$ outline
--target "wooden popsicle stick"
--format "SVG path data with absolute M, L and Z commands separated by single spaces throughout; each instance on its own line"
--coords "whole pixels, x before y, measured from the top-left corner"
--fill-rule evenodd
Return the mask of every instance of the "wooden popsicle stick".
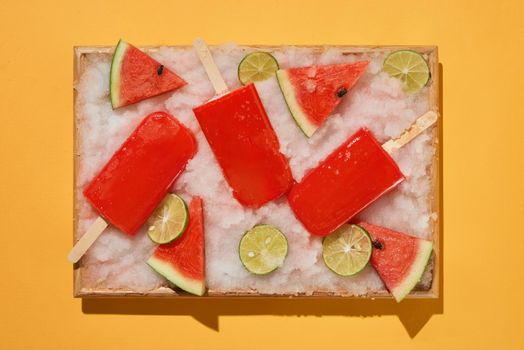
M 109 225 L 103 218 L 99 216 L 91 225 L 87 231 L 74 246 L 68 255 L 68 260 L 72 263 L 77 263 L 80 259 L 105 229 Z
M 210 51 L 207 45 L 203 39 L 198 38 L 192 43 L 196 50 L 199 58 L 215 90 L 217 95 L 227 92 L 228 88 L 219 70 L 214 61 Z
M 396 149 L 398 149 L 405 145 L 411 141 L 427 129 L 437 122 L 438 116 L 435 111 L 428 111 L 417 119 L 414 124 L 398 138 L 389 140 L 382 145 L 383 149 L 390 154 Z

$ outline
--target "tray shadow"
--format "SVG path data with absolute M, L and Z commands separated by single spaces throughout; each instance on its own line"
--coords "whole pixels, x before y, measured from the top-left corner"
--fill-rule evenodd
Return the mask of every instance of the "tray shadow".
M 440 84 L 439 95 L 440 121 L 439 148 L 440 213 L 439 228 L 440 233 L 439 250 L 439 265 L 440 271 L 438 285 L 439 297 L 434 299 L 407 299 L 398 304 L 392 299 L 369 299 L 317 298 L 296 298 L 274 297 L 259 298 L 253 297 L 200 298 L 196 297 L 182 297 L 178 299 L 148 298 L 90 298 L 82 299 L 82 311 L 86 314 L 158 315 L 186 315 L 191 316 L 199 322 L 211 329 L 219 331 L 219 316 L 269 315 L 284 316 L 318 316 L 375 317 L 397 315 L 410 337 L 414 338 L 434 314 L 443 314 L 443 274 L 444 218 L 443 139 L 444 120 L 443 115 L 443 66 L 439 62 Z
M 441 314 L 443 310 L 442 298 L 436 299 L 408 299 L 399 304 L 389 299 L 299 299 L 277 298 L 233 298 L 224 299 L 189 298 L 177 299 L 143 299 L 139 298 L 121 299 L 82 299 L 82 311 L 87 314 L 118 314 L 141 315 L 189 315 L 212 330 L 219 331 L 219 320 L 221 316 L 268 315 L 285 316 L 348 316 L 367 317 L 391 315 L 397 315 L 410 337 L 414 337 L 430 319 L 433 314 Z

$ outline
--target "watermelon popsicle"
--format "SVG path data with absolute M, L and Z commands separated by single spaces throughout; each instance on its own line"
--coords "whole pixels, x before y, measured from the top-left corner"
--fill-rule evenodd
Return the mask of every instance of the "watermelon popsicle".
M 361 129 L 354 134 L 304 177 L 301 182 L 292 187 L 288 197 L 290 206 L 297 218 L 311 234 L 323 236 L 330 234 L 384 194 L 398 185 L 404 180 L 404 176 L 393 159 L 387 154 L 407 143 L 436 122 L 437 116 L 435 112 L 431 111 L 418 118 L 412 128 L 396 140 L 390 140 L 381 146 L 370 132 L 365 129 Z
M 222 96 L 194 109 L 194 112 L 212 150 L 235 197 L 240 203 L 247 206 L 258 207 L 286 193 L 292 182 L 291 172 L 286 159 L 279 151 L 279 142 L 266 114 L 254 85 L 250 84 Z
M 234 197 L 243 205 L 256 208 L 286 193 L 292 185 L 293 180 L 287 159 L 279 152 L 280 145 L 277 137 L 273 129 L 254 85 L 250 84 L 233 91 L 219 96 L 193 110 L 228 184 L 232 188 Z M 227 90 L 226 86 L 212 59 L 205 43 L 196 41 L 195 46 L 218 95 Z
M 120 230 L 132 236 L 147 219 L 158 204 L 164 197 L 175 180 L 196 152 L 196 142 L 192 133 L 174 118 L 165 112 L 157 112 L 151 114 L 144 119 L 116 152 L 100 172 L 85 188 L 83 192 L 86 198 L 104 219 L 98 218 L 93 225 L 94 229 L 89 230 L 74 247 L 69 256 L 70 262 L 76 262 L 85 252 L 107 226 L 106 220 Z

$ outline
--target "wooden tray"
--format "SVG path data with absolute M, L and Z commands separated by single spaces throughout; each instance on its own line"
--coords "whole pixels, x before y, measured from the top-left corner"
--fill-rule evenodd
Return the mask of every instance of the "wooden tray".
M 438 48 L 434 46 L 328 46 L 337 48 L 348 54 L 368 52 L 381 52 L 402 49 L 409 49 L 426 54 L 429 60 L 431 75 L 431 81 L 429 87 L 429 108 L 437 112 L 439 116 L 436 126 L 431 130 L 435 147 L 435 154 L 433 160 L 431 176 L 432 184 L 432 191 L 428 199 L 430 203 L 432 211 L 437 214 L 437 219 L 433 221 L 433 232 L 434 252 L 429 264 L 432 269 L 432 282 L 429 288 L 417 287 L 406 297 L 420 299 L 437 299 L 440 295 L 442 261 L 441 241 L 442 229 L 442 191 L 441 186 L 442 146 L 441 139 L 442 135 L 441 98 L 441 74 L 438 58 Z M 317 291 L 311 295 L 269 294 L 238 292 L 232 292 L 224 293 L 212 290 L 208 290 L 204 297 L 199 297 L 177 290 L 166 287 L 161 287 L 155 290 L 143 293 L 122 289 L 94 289 L 81 285 L 82 259 L 80 262 L 74 265 L 73 275 L 74 287 L 74 297 L 88 298 L 97 297 L 142 297 L 165 298 L 230 298 L 234 297 L 251 298 L 364 298 L 376 299 L 392 298 L 390 294 L 385 290 L 369 293 L 363 296 L 344 295 L 342 291 Z M 80 47 L 74 47 L 74 61 L 73 86 L 75 103 L 74 104 L 74 191 L 74 230 L 73 243 L 77 241 L 78 222 L 76 192 L 76 184 L 78 164 L 78 138 L 76 102 L 77 91 L 75 87 L 85 67 L 85 60 L 88 55 L 97 54 L 112 54 L 114 47 L 100 46 Z M 244 47 L 267 49 L 280 48 L 276 46 L 258 45 L 250 45 Z M 324 50 L 326 46 L 300 46 L 320 51 Z M 155 52 L 159 47 L 140 47 L 146 52 Z M 182 48 L 190 48 L 186 46 L 176 46 Z

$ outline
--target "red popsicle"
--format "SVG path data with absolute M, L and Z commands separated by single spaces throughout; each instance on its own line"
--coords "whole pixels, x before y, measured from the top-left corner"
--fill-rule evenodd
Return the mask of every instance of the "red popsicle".
M 139 227 L 145 222 L 157 205 L 164 197 L 175 180 L 195 153 L 196 149 L 196 142 L 191 132 L 174 118 L 163 112 L 155 112 L 146 117 L 122 145 L 101 171 L 84 190 L 84 195 L 103 217 L 120 230 L 130 235 L 135 234 Z
M 292 184 L 293 180 L 287 160 L 279 151 L 279 142 L 270 122 L 254 85 L 250 84 L 214 99 L 205 104 L 194 109 L 195 114 L 209 144 L 236 199 L 245 206 L 258 207 L 286 193 Z
M 68 256 L 68 260 L 73 263 L 77 262 L 89 248 L 108 225 L 107 221 L 125 233 L 133 235 L 146 220 L 165 195 L 177 177 L 183 170 L 196 151 L 196 141 L 192 133 L 174 118 L 165 112 L 157 112 L 149 115 L 143 120 L 99 173 L 84 189 L 84 194 L 87 199 L 101 215 L 92 224 L 87 231 L 75 245 Z
M 379 197 L 403 181 L 404 177 L 394 161 L 375 139 L 371 133 L 365 129 L 361 129 L 353 135 L 343 144 L 326 158 L 319 166 L 306 175 L 302 181 L 293 187 L 289 194 L 289 203 L 296 216 L 300 220 L 310 233 L 323 236 L 331 233 Z

